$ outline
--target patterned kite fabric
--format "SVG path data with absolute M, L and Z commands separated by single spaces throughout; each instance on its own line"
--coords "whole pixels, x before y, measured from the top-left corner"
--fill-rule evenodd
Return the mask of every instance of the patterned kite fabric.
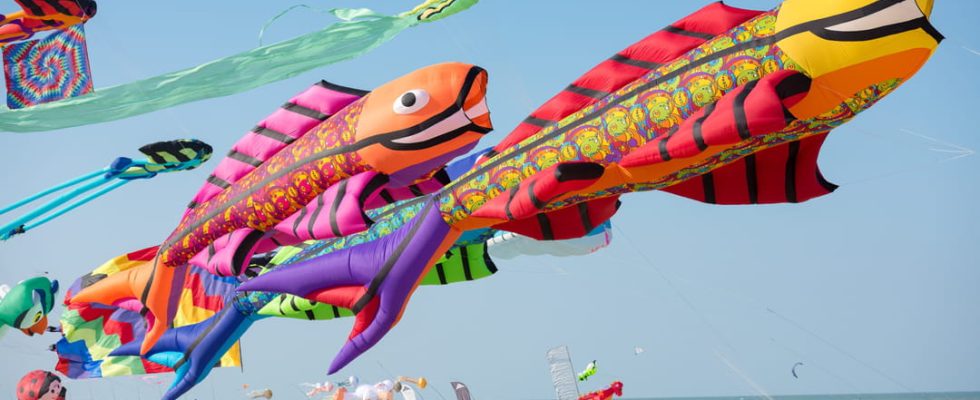
M 18 109 L 40 104 L 74 97 L 91 93 L 93 88 L 83 25 L 74 25 L 42 39 L 10 44 L 3 47 L 4 68 L 7 91 L 7 106 L 12 109 Z

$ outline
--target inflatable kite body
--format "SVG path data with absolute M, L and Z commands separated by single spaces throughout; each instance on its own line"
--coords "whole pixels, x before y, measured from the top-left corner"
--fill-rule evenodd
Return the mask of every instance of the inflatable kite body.
M 599 391 L 591 392 L 580 397 L 579 400 L 609 400 L 615 397 L 622 397 L 622 391 L 623 385 L 620 381 L 615 381 L 607 388 Z
M 152 143 L 141 147 L 139 151 L 148 156 L 146 161 L 136 160 L 120 156 L 106 167 L 55 186 L 0 209 L 0 215 L 17 209 L 53 193 L 73 187 L 70 191 L 0 227 L 0 240 L 5 240 L 15 235 L 25 233 L 130 182 L 137 180 L 153 178 L 162 173 L 193 170 L 211 158 L 212 150 L 211 145 L 190 138 Z
M 486 72 L 479 67 L 460 63 L 446 63 L 423 68 L 368 92 L 322 82 L 295 97 L 249 132 L 229 153 L 191 202 L 178 227 L 160 247 L 150 268 L 135 268 L 85 288 L 75 296 L 77 301 L 109 304 L 125 298 L 139 298 L 157 322 L 149 330 L 142 351 L 148 351 L 173 319 L 172 290 L 183 277 L 189 262 L 221 276 L 236 276 L 244 270 L 253 254 L 308 240 L 342 236 L 366 229 L 373 222 L 365 216 L 365 210 L 441 187 L 445 174 L 440 172 L 447 161 L 471 150 L 491 127 L 485 100 Z
M 594 360 L 588 364 L 584 370 L 577 375 L 578 381 L 585 381 L 598 372 L 598 367 L 597 362 Z
M 47 316 L 53 308 L 55 301 L 54 296 L 57 292 L 59 286 L 57 281 L 52 281 L 45 277 L 35 277 L 21 282 L 12 288 L 0 284 L 0 337 L 9 326 L 20 330 L 30 337 L 36 334 L 42 334 L 47 330 L 48 324 Z
M 739 9 L 715 2 L 607 59 L 545 104 L 471 169 L 435 193 L 422 198 L 419 214 L 386 237 L 273 271 L 243 284 L 239 289 L 290 293 L 352 309 L 358 315 L 353 331 L 329 369 L 337 371 L 378 342 L 398 322 L 411 295 L 438 258 L 466 232 L 489 227 L 542 239 L 578 238 L 615 214 L 621 194 L 655 189 L 713 204 L 797 203 L 830 193 L 836 187 L 823 179 L 815 163 L 825 135 L 888 94 L 914 74 L 933 53 L 942 37 L 928 21 L 932 0 L 830 1 L 787 0 L 777 9 L 766 12 Z
M 66 396 L 67 390 L 62 384 L 60 377 L 51 372 L 40 370 L 34 370 L 22 377 L 17 386 L 17 400 L 65 400 Z
M 21 6 L 22 10 L 8 14 L 0 14 L 0 44 L 29 39 L 36 33 L 49 30 L 66 28 L 75 25 L 84 23 L 96 15 L 97 5 L 94 0 L 14 0 Z

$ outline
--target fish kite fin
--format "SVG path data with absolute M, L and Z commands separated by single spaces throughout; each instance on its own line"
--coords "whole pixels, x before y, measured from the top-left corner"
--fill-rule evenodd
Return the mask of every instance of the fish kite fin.
M 407 186 L 401 187 L 387 187 L 381 190 L 377 196 L 371 198 L 364 207 L 367 210 L 373 209 L 396 203 L 397 202 L 422 196 L 433 193 L 437 191 L 450 182 L 450 176 L 444 167 L 429 176 L 421 178 Z
M 314 199 L 305 207 L 277 224 L 273 229 L 273 235 L 271 239 L 277 246 L 297 244 L 307 240 L 318 240 L 330 238 L 337 238 L 364 231 L 374 223 L 365 213 L 366 206 L 388 185 L 388 176 L 374 171 L 368 171 L 353 176 L 333 185 Z
M 618 90 L 627 84 L 674 60 L 713 37 L 721 34 L 759 15 L 761 11 L 740 9 L 726 5 L 721 2 L 715 2 L 675 22 L 620 51 L 581 76 L 561 92 L 550 99 L 533 112 L 494 148 L 493 154 L 499 153 L 518 144 L 550 124 L 560 120 Z
M 175 380 L 161 399 L 176 399 L 201 382 L 220 361 L 223 355 L 230 350 L 250 327 L 254 320 L 238 311 L 233 305 L 226 305 L 222 310 L 210 318 L 200 323 L 173 329 L 167 332 L 161 339 L 147 354 L 148 359 L 171 367 L 176 373 Z
M 357 317 L 353 331 L 329 368 L 331 374 L 339 370 L 376 344 L 398 322 L 410 297 L 430 268 L 452 245 L 460 235 L 459 231 L 449 226 L 438 210 L 435 200 L 430 199 L 418 215 L 401 228 L 382 238 L 278 269 L 252 279 L 239 286 L 238 291 L 264 291 L 288 293 L 350 307 Z
M 747 156 L 734 162 L 662 190 L 676 195 L 711 204 L 729 204 L 733 205 L 750 204 L 797 203 L 828 194 L 834 191 L 838 186 L 827 181 L 820 172 L 817 162 L 820 149 L 828 134 L 824 133 L 775 146 Z
M 549 203 L 567 193 L 583 189 L 591 185 L 601 178 L 606 170 L 602 165 L 590 162 L 562 162 L 551 167 L 496 196 L 473 213 L 474 217 L 493 218 L 508 221 L 514 221 L 530 218 L 545 211 Z
M 299 138 L 337 112 L 351 103 L 366 95 L 367 91 L 349 88 L 327 82 L 321 81 L 291 99 L 270 115 L 261 121 L 233 146 L 229 153 L 220 163 L 188 205 L 188 211 L 209 200 L 258 167 L 288 145 Z
M 539 240 L 561 240 L 578 238 L 588 235 L 593 229 L 609 220 L 617 211 L 620 205 L 619 196 L 612 196 L 580 203 L 571 206 L 536 214 L 529 218 L 510 221 L 493 226 L 493 228 L 504 231 L 513 232 Z
M 204 249 L 198 253 L 190 260 L 190 264 L 200 267 L 215 275 L 222 276 L 238 276 L 247 268 L 252 257 L 257 251 L 272 250 L 261 246 L 259 242 L 263 239 L 265 233 L 249 228 L 240 228 L 226 234 L 214 240 Z
M 727 93 L 717 101 L 707 105 L 686 119 L 674 132 L 657 137 L 623 158 L 621 165 L 626 168 L 642 167 L 681 158 L 691 157 L 699 154 L 711 146 L 731 145 L 750 138 L 782 130 L 796 119 L 788 110 L 803 98 L 810 88 L 811 79 L 797 71 L 781 70 L 741 86 Z

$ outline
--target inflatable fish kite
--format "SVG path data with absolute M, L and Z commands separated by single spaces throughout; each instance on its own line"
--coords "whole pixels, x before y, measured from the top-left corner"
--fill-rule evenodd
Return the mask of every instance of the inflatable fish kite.
M 23 10 L 7 14 L 0 14 L 0 44 L 29 39 L 36 33 L 49 30 L 62 29 L 84 23 L 96 15 L 97 5 L 94 0 L 14 0 Z
M 716 2 L 678 21 L 598 65 L 551 100 L 466 173 L 422 200 L 419 214 L 386 237 L 273 271 L 243 284 L 237 290 L 285 292 L 348 308 L 357 313 L 353 330 L 329 369 L 334 373 L 376 344 L 399 320 L 411 295 L 435 262 L 465 232 L 489 227 L 542 239 L 562 239 L 582 236 L 615 214 L 620 196 L 629 192 L 659 190 L 713 204 L 797 203 L 830 193 L 836 187 L 824 180 L 815 163 L 825 135 L 872 105 L 910 78 L 930 58 L 942 37 L 928 20 L 933 0 L 788 0 L 769 12 L 738 9 Z
M 229 153 L 191 202 L 178 226 L 159 248 L 150 268 L 136 268 L 110 276 L 81 290 L 72 300 L 110 304 L 122 299 L 138 298 L 154 319 L 142 348 L 148 352 L 172 322 L 174 311 L 172 288 L 179 287 L 190 263 L 222 276 L 234 276 L 243 272 L 253 254 L 313 239 L 339 237 L 367 229 L 373 222 L 365 214 L 365 210 L 436 189 L 447 180 L 441 168 L 455 157 L 470 151 L 491 127 L 485 96 L 487 74 L 483 69 L 469 64 L 447 63 L 423 68 L 367 92 L 321 82 L 297 96 L 250 131 Z M 381 197 L 381 190 L 394 198 Z

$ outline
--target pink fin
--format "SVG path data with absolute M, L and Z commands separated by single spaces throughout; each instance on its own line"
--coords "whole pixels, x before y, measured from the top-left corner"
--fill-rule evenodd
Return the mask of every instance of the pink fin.
M 231 150 L 208 178 L 203 186 L 188 205 L 189 210 L 209 200 L 253 170 L 294 141 L 346 106 L 367 94 L 368 92 L 336 85 L 325 81 L 321 81 L 291 99 L 277 110 L 260 122 L 233 146 Z
M 384 188 L 388 181 L 387 176 L 373 171 L 361 173 L 335 184 L 311 201 L 307 206 L 283 220 L 273 228 L 274 233 L 271 239 L 278 245 L 288 245 L 310 240 L 340 237 L 365 230 L 373 223 L 364 212 L 364 207 Z
M 400 201 L 414 198 L 436 192 L 450 182 L 450 178 L 444 169 L 440 169 L 439 171 L 430 177 L 421 179 L 408 186 L 396 188 L 392 187 L 388 187 L 380 191 L 378 196 L 372 197 L 365 206 L 365 210 L 374 209 Z
M 236 276 L 242 273 L 259 246 L 257 244 L 263 239 L 263 233 L 250 228 L 241 228 L 220 237 L 192 258 L 189 262 L 218 276 Z

